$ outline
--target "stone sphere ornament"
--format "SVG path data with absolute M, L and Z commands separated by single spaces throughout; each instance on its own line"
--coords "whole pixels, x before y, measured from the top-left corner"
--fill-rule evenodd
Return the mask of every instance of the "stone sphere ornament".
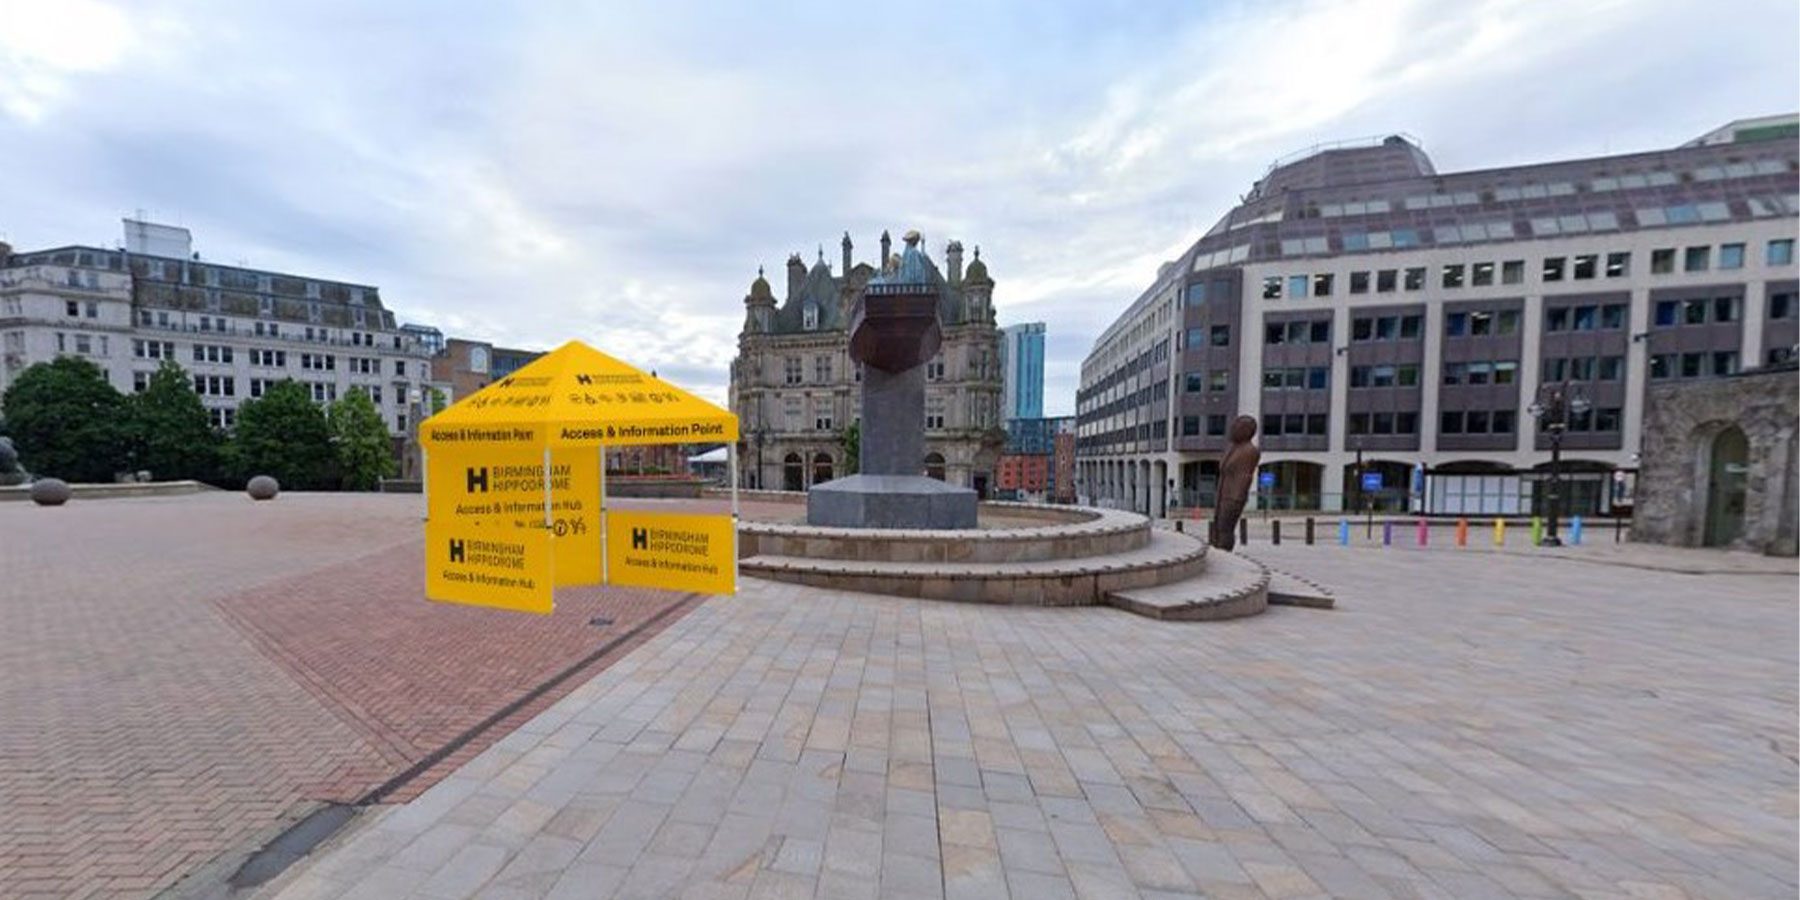
M 72 489 L 65 481 L 55 478 L 42 478 L 33 482 L 30 489 L 30 498 L 39 506 L 60 506 L 67 502 L 72 496 Z
M 275 478 L 265 475 L 259 475 L 250 479 L 246 486 L 247 494 L 254 500 L 260 501 L 273 499 L 279 494 L 279 484 Z

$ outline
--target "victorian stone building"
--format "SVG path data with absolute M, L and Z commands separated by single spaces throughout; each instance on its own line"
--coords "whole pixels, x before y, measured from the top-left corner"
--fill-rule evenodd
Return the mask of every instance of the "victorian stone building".
M 787 260 L 784 296 L 779 300 L 760 270 L 745 299 L 746 317 L 732 369 L 730 401 L 743 433 L 739 462 L 742 485 L 749 488 L 799 490 L 850 473 L 848 435 L 859 416 L 859 371 L 848 355 L 848 324 L 855 302 L 878 268 L 854 261 L 852 240 L 843 236 L 841 266 L 835 273 L 821 252 L 810 269 L 796 253 Z M 961 243 L 952 240 L 945 248 L 946 272 L 929 263 L 931 282 L 938 292 L 943 341 L 939 354 L 926 364 L 926 455 L 920 462 L 921 472 L 987 494 L 1004 440 L 1000 419 L 999 335 L 992 306 L 992 283 L 977 247 L 965 273 Z M 885 231 L 880 237 L 880 261 L 892 265 L 891 239 Z

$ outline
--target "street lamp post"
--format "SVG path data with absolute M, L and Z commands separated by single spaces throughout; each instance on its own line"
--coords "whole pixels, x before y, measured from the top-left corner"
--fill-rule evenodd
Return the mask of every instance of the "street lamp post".
M 1548 528 L 1541 542 L 1542 546 L 1562 546 L 1557 530 L 1561 511 L 1561 493 L 1562 487 L 1560 449 L 1562 439 L 1568 428 L 1571 415 L 1584 416 L 1591 407 L 1590 400 L 1578 389 L 1565 380 L 1562 384 L 1547 384 L 1540 387 L 1537 400 L 1528 407 L 1528 412 L 1541 423 L 1550 436 L 1552 453 L 1550 485 L 1547 493 L 1548 509 Z

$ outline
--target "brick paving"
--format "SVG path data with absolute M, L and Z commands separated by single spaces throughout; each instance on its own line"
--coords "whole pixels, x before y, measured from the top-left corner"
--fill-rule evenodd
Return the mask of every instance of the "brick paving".
M 1796 601 L 1792 574 L 1694 576 L 1558 558 L 1283 546 L 1253 548 L 1272 563 L 1334 589 L 1338 610 L 1273 609 L 1262 617 L 1219 623 L 1160 623 L 1113 610 L 963 606 L 750 582 L 736 599 L 705 604 L 408 803 L 372 814 L 270 889 L 284 898 L 443 897 L 1023 897 L 1793 897 L 1796 890 Z
M 353 801 L 556 673 L 672 603 L 693 606 L 677 594 L 587 589 L 559 591 L 558 614 L 547 619 L 423 601 L 418 497 L 294 495 L 256 505 L 237 494 L 193 497 L 77 502 L 59 509 L 0 504 L 0 765 L 0 897 L 152 896 L 211 862 L 242 854 L 320 801 Z M 428 786 L 581 683 L 578 677 L 520 711 L 392 796 L 402 801 Z M 656 633 L 653 629 L 596 664 L 602 667 Z M 595 615 L 614 619 L 608 628 L 588 624 Z

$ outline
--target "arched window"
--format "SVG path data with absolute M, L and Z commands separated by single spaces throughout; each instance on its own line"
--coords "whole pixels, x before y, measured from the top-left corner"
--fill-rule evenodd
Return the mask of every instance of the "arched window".
M 818 484 L 832 480 L 834 476 L 832 460 L 829 454 L 822 452 L 815 454 L 813 461 L 813 484 Z
M 795 453 L 789 453 L 784 457 L 783 470 L 783 489 L 789 491 L 800 491 L 804 489 L 804 466 L 801 457 Z
M 925 457 L 925 474 L 929 477 L 941 481 L 946 480 L 945 467 L 945 459 L 940 453 L 932 452 Z

